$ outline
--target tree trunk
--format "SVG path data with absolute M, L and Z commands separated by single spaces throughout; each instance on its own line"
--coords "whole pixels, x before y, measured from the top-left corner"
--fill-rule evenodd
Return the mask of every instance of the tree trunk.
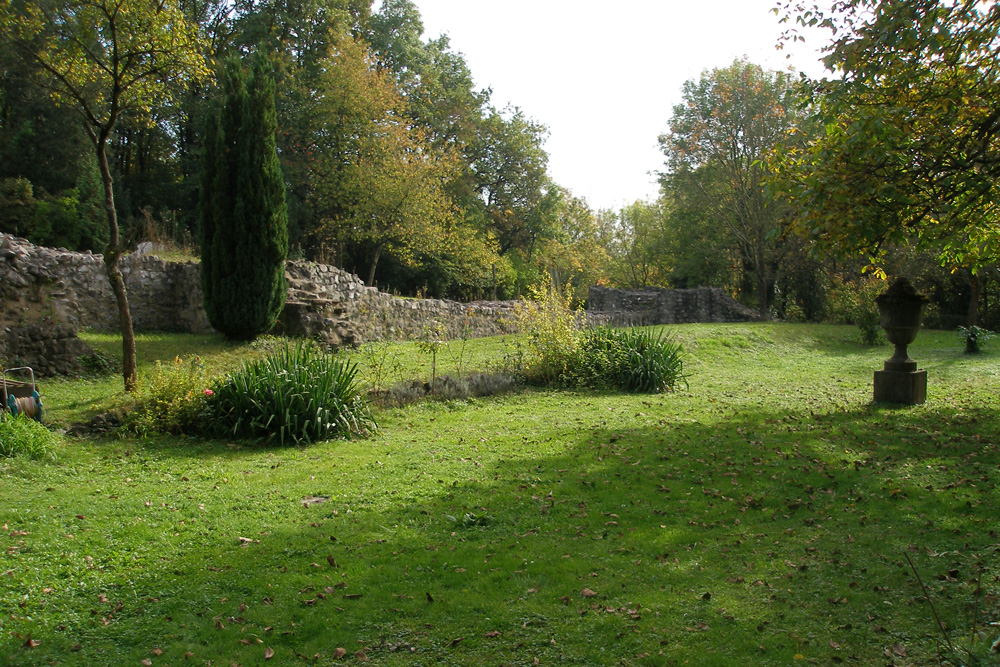
M 768 285 L 766 276 L 762 275 L 759 275 L 757 288 L 758 292 L 758 309 L 761 319 L 765 320 L 769 320 L 768 295 Z
M 109 228 L 109 242 L 104 254 L 104 261 L 107 275 L 114 294 L 119 315 L 119 323 L 122 336 L 122 348 L 123 352 L 122 371 L 125 391 L 130 392 L 136 388 L 137 380 L 135 341 L 131 316 L 124 281 L 118 265 L 122 252 L 120 245 L 119 232 L 113 194 L 113 182 L 106 154 L 107 132 L 96 135 L 91 131 L 91 136 L 95 146 L 104 188 L 104 202 Z
M 754 260 L 756 267 L 758 299 L 758 308 L 760 316 L 762 320 L 770 320 L 770 315 L 768 305 L 768 281 L 769 275 L 767 263 L 767 259 L 764 252 L 764 245 L 766 241 L 762 234 L 758 234 L 757 241 L 757 247 L 754 252 Z
M 375 248 L 373 256 L 370 265 L 367 279 L 365 284 L 370 287 L 373 286 L 376 267 L 379 259 L 383 244 L 378 244 Z
M 983 290 L 984 281 L 980 275 L 972 274 L 970 270 L 969 280 L 971 289 L 967 317 L 967 326 L 972 327 L 978 325 L 978 313 L 981 294 Z

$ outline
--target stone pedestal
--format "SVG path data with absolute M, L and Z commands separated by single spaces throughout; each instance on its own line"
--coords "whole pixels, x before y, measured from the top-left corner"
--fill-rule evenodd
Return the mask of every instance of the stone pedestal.
M 922 404 L 926 402 L 927 377 L 927 370 L 902 371 L 883 370 L 874 372 L 874 400 L 878 402 L 888 402 L 906 404 Z
M 918 294 L 908 280 L 901 278 L 895 281 L 886 292 L 875 298 L 880 312 L 880 322 L 889 340 L 895 347 L 893 356 L 884 363 L 884 370 L 874 372 L 874 400 L 878 402 L 889 402 L 907 404 L 922 404 L 926 402 L 927 373 L 923 370 L 917 370 L 917 363 L 908 356 L 907 347 L 914 340 L 920 325 L 921 316 L 928 300 L 925 296 Z

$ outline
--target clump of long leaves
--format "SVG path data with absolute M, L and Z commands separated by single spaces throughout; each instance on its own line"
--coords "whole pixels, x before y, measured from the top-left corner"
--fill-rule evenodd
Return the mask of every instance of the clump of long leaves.
M 0 457 L 12 458 L 21 457 L 43 460 L 54 460 L 54 446 L 58 440 L 58 436 L 50 431 L 42 424 L 24 415 L 12 415 L 0 410 Z
M 288 345 L 259 359 L 247 362 L 238 370 L 215 383 L 209 405 L 221 434 L 244 438 L 264 438 L 283 445 L 313 442 L 338 437 L 363 436 L 377 430 L 377 425 L 364 401 L 356 378 L 357 366 L 336 356 L 328 354 L 309 343 L 299 343 L 294 346 Z
M 638 393 L 656 393 L 675 389 L 680 384 L 687 384 L 683 368 L 683 347 L 660 330 L 655 332 L 650 329 L 614 329 L 606 326 L 588 331 L 583 335 L 578 354 L 577 374 L 582 384 L 599 388 L 617 389 Z

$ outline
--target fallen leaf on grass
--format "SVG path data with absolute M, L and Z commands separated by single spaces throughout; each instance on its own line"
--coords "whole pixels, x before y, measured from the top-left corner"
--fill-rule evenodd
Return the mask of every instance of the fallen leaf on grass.
M 264 655 L 264 660 L 268 660 L 272 659 L 274 655 L 274 651 L 269 647 L 268 646 L 265 650 Z
M 327 561 L 332 568 L 337 568 L 339 567 L 333 555 L 328 555 L 326 558 Z
M 339 647 L 334 650 L 333 656 L 336 661 L 346 656 L 347 652 L 348 651 L 344 648 Z
M 190 658 L 194 657 L 194 654 L 192 652 L 188 652 L 184 654 L 183 658 L 185 661 L 190 659 Z
M 581 590 L 581 595 L 584 597 L 593 597 L 599 594 L 596 593 L 596 592 L 588 588 L 585 588 Z
M 164 653 L 163 650 L 157 647 L 157 648 L 152 649 L 151 653 L 156 656 L 160 656 Z
M 141 664 L 146 667 L 151 667 L 152 663 L 151 659 L 147 658 L 141 661 Z
M 29 635 L 23 645 L 28 648 L 35 648 L 41 645 L 41 641 L 32 639 Z
M 499 637 L 503 634 L 499 631 L 494 630 L 486 633 L 485 636 L 487 638 L 494 638 Z
M 368 657 L 364 651 L 358 650 L 354 655 L 355 659 L 360 662 L 366 662 L 368 659 Z

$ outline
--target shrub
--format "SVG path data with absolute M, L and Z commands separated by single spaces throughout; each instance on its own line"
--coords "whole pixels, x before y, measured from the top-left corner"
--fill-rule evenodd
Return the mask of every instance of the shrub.
M 534 295 L 534 300 L 520 302 L 515 306 L 514 322 L 518 329 L 527 335 L 526 352 L 523 361 L 523 371 L 526 382 L 541 385 L 566 384 L 571 378 L 571 370 L 577 360 L 579 346 L 578 325 L 578 312 L 571 308 L 572 295 L 569 291 L 562 293 L 552 285 Z
M 879 313 L 875 299 L 885 288 L 884 281 L 872 275 L 864 277 L 855 282 L 842 282 L 834 286 L 829 292 L 829 320 L 837 323 L 856 324 L 859 329 L 861 342 L 866 345 L 879 345 L 885 341 L 879 322 Z
M 51 432 L 43 425 L 24 415 L 14 416 L 0 410 L 0 457 L 12 458 L 22 456 L 34 459 L 45 460 L 54 460 L 54 446 L 59 440 L 58 436 Z
M 92 376 L 105 376 L 114 374 L 120 371 L 120 361 L 110 357 L 96 350 L 93 354 L 79 356 L 78 360 L 85 374 Z
M 204 365 L 198 356 L 189 356 L 185 358 L 177 357 L 170 363 L 157 362 L 155 371 L 150 378 L 141 380 L 135 395 L 135 403 L 122 417 L 122 426 L 127 430 L 143 436 L 155 433 L 200 433 L 206 431 L 207 415 L 207 389 L 209 381 L 206 375 Z
M 586 332 L 581 343 L 577 371 L 581 384 L 598 388 L 610 388 L 639 393 L 654 393 L 671 390 L 681 383 L 686 383 L 686 377 L 683 372 L 682 347 L 661 331 L 655 332 L 649 329 L 616 329 L 603 327 Z
M 425 325 L 421 336 L 416 342 L 418 349 L 425 354 L 431 354 L 431 370 L 430 393 L 435 393 L 436 375 L 436 358 L 437 354 L 446 344 L 447 331 L 445 325 L 440 322 L 435 322 L 434 326 Z
M 361 346 L 360 353 L 367 371 L 368 382 L 372 391 L 376 394 L 380 394 L 384 392 L 392 380 L 400 376 L 403 368 L 401 360 L 401 353 L 398 347 L 392 344 L 387 340 L 381 339 L 368 342 Z
M 981 344 L 984 343 L 995 335 L 992 331 L 975 326 L 966 327 L 958 326 L 958 332 L 965 345 L 964 353 L 969 354 L 977 354 L 981 352 Z
M 208 404 L 220 434 L 238 437 L 266 438 L 281 444 L 319 441 L 339 436 L 365 435 L 376 430 L 377 426 L 362 398 L 356 378 L 357 365 L 325 353 L 311 343 L 298 343 L 293 347 L 289 345 L 260 359 L 246 362 L 240 369 L 215 384 Z

